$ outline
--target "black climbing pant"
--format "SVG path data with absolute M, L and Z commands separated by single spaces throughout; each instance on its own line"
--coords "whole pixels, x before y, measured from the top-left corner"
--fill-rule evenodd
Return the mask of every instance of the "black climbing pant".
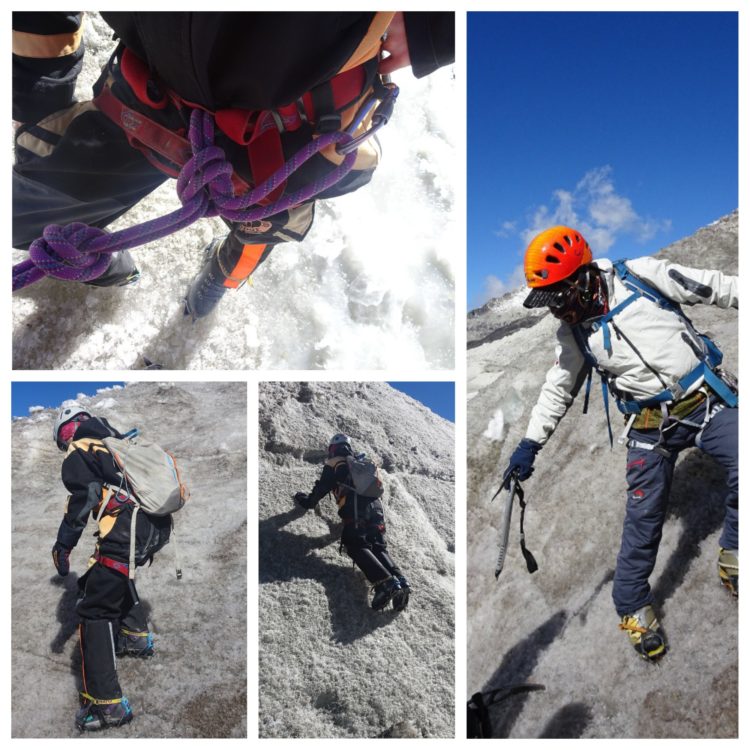
M 128 577 L 96 562 L 79 581 L 80 597 L 77 607 L 77 612 L 81 618 L 79 629 L 82 660 L 82 691 L 97 700 L 103 700 L 121 697 L 122 693 L 117 674 L 115 650 L 118 631 L 122 628 L 135 632 L 144 632 L 148 630 L 145 613 L 141 604 L 134 604 Z
M 387 551 L 385 536 L 385 523 L 383 507 L 380 499 L 357 498 L 356 510 L 354 500 L 348 500 L 341 510 L 340 514 L 344 520 L 344 528 L 342 534 L 342 544 L 349 555 L 371 583 L 377 583 L 391 576 L 400 576 L 401 572 L 395 564 Z

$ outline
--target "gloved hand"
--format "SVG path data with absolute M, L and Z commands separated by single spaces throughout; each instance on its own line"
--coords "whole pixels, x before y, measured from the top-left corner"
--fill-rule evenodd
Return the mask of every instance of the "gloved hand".
M 307 493 L 299 492 L 294 495 L 294 500 L 302 507 L 307 510 L 309 510 L 315 507 L 315 503 L 311 501 Z
M 70 566 L 69 559 L 71 550 L 64 546 L 58 542 L 56 542 L 52 549 L 52 554 L 53 562 L 59 575 L 63 577 L 67 576 L 70 570 Z
M 536 455 L 541 449 L 542 445 L 530 439 L 523 438 L 519 443 L 511 456 L 509 464 L 503 475 L 503 488 L 510 489 L 511 477 L 514 472 L 518 472 L 518 480 L 524 481 L 530 477 L 534 471 L 533 466 Z

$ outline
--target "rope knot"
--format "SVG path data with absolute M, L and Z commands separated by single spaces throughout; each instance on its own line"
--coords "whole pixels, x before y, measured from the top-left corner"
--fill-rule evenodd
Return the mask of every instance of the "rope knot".
M 176 191 L 182 205 L 203 216 L 217 216 L 223 213 L 226 202 L 234 198 L 232 182 L 233 167 L 226 158 L 224 150 L 214 144 L 214 120 L 208 113 L 196 109 L 191 116 L 189 134 L 193 155 L 183 167 L 177 179 Z
M 29 248 L 30 259 L 38 269 L 46 275 L 65 280 L 71 280 L 84 282 L 97 278 L 103 274 L 109 265 L 112 254 L 104 249 L 107 239 L 107 233 L 101 229 L 78 222 L 64 226 L 50 225 L 43 230 L 42 237 L 34 241 Z

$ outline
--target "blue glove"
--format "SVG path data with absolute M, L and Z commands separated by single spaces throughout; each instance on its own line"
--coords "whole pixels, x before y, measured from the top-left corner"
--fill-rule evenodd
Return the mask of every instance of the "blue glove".
M 69 559 L 71 550 L 63 546 L 60 542 L 56 542 L 52 550 L 52 554 L 53 562 L 59 575 L 63 577 L 67 576 L 70 570 L 70 566 Z
M 533 466 L 536 455 L 541 449 L 542 445 L 530 439 L 524 438 L 519 443 L 511 456 L 509 464 L 504 473 L 502 486 L 506 489 L 510 489 L 511 479 L 512 475 L 517 472 L 519 481 L 524 481 L 530 477 L 534 471 Z

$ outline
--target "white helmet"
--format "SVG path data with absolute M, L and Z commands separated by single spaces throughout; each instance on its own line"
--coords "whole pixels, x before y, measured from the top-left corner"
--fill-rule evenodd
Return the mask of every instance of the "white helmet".
M 58 414 L 53 427 L 53 439 L 61 450 L 65 450 L 67 446 L 61 443 L 59 439 L 59 432 L 62 426 L 79 415 L 84 414 L 89 417 L 91 416 L 89 412 L 76 402 L 72 402 L 67 405 L 62 406 Z

